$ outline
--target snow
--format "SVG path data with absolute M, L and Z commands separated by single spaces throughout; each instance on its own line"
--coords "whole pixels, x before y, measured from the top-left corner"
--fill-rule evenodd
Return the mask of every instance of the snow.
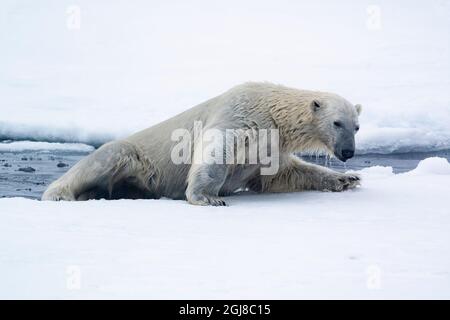
M 0 199 L 0 298 L 136 298 L 209 299 L 348 298 L 450 298 L 450 214 L 448 198 L 450 191 L 450 164 L 443 158 L 430 158 L 421 162 L 414 171 L 393 175 L 392 168 L 374 167 L 362 170 L 363 184 L 357 190 L 340 193 L 305 192 L 301 193 L 239 196 L 227 199 L 229 206 L 216 208 L 192 206 L 183 201 L 161 200 L 135 200 L 72 202 L 42 202 L 20 198 Z
M 35 141 L 14 141 L 10 142 L 0 142 L 0 152 L 10 152 L 33 151 L 43 150 L 48 151 L 63 151 L 86 152 L 91 152 L 95 149 L 92 146 L 84 144 L 78 143 L 54 143 Z
M 376 152 L 381 153 L 436 150 L 450 148 L 450 42 L 447 37 L 450 26 L 450 2 L 441 0 L 423 1 L 376 1 L 375 12 L 372 1 L 362 0 L 306 2 L 285 0 L 277 1 L 244 1 L 232 0 L 221 3 L 206 1 L 100 1 L 76 0 L 81 13 L 79 29 L 70 25 L 73 2 L 44 0 L 38 2 L 3 0 L 0 15 L 0 43 L 2 54 L 0 61 L 0 139 L 25 140 L 29 139 L 53 142 L 81 142 L 97 146 L 106 141 L 124 136 L 157 123 L 245 81 L 270 81 L 300 88 L 337 92 L 352 102 L 362 104 L 361 131 L 357 136 L 358 153 Z M 381 14 L 377 23 L 377 9 Z

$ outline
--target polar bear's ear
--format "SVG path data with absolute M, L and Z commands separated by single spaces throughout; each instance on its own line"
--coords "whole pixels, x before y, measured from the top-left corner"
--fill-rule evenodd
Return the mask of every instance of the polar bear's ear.
M 361 113 L 362 109 L 362 105 L 360 104 L 356 104 L 355 107 L 358 114 L 359 116 Z
M 316 99 L 312 100 L 311 104 L 311 108 L 313 112 L 314 112 L 318 111 L 321 107 L 321 103 Z

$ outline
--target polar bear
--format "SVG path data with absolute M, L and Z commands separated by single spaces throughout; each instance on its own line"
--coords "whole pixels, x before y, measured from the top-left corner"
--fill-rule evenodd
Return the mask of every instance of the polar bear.
M 360 178 L 354 174 L 336 172 L 324 167 L 302 161 L 295 153 L 307 151 L 323 151 L 344 161 L 354 156 L 355 149 L 355 134 L 359 129 L 358 118 L 362 106 L 352 104 L 336 94 L 316 91 L 300 90 L 270 83 L 249 82 L 236 86 L 224 93 L 163 122 L 135 134 L 125 139 L 107 143 L 79 162 L 60 178 L 51 184 L 42 196 L 42 200 L 72 200 L 138 198 L 156 198 L 186 199 L 190 204 L 219 206 L 226 205 L 222 197 L 238 192 L 249 191 L 264 193 L 301 191 L 306 190 L 339 191 L 355 188 L 360 182 Z M 249 153 L 237 151 L 245 162 L 234 163 L 195 162 L 189 161 L 183 162 L 173 161 L 174 149 L 179 147 L 180 140 L 174 139 L 174 132 L 181 129 L 187 134 L 195 132 L 195 123 L 201 123 L 203 128 L 228 135 L 229 130 L 244 130 L 254 132 L 265 130 L 276 130 L 278 139 L 270 141 L 278 148 L 271 151 L 277 161 L 276 172 L 262 174 L 263 163 L 249 162 Z M 205 146 L 201 143 L 187 146 L 189 155 L 203 154 Z M 243 144 L 250 149 L 248 135 Z M 207 145 L 218 147 L 212 139 Z M 233 147 L 222 152 L 232 153 Z M 221 150 L 213 148 L 213 154 Z M 229 139 L 224 143 L 229 148 Z M 199 137 L 194 137 L 194 141 L 200 141 Z

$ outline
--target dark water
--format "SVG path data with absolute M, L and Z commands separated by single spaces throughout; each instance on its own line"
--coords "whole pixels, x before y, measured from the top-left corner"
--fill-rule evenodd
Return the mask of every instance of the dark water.
M 24 197 L 38 199 L 42 194 L 50 183 L 58 178 L 83 157 L 89 153 L 62 151 L 25 151 L 23 152 L 0 152 L 0 197 Z M 323 157 L 307 156 L 302 159 L 322 165 L 324 165 L 334 170 L 343 171 L 351 169 L 358 170 L 368 167 L 377 165 L 384 166 L 391 166 L 396 173 L 408 171 L 415 168 L 420 160 L 434 156 L 444 157 L 450 160 L 450 150 L 421 153 L 389 154 L 389 155 L 372 154 L 357 156 L 349 160 L 345 165 L 341 162 L 335 159 L 327 159 Z
M 0 197 L 15 197 L 17 196 L 31 198 L 40 198 L 42 194 L 50 183 L 58 178 L 83 157 L 89 153 L 58 151 L 47 152 L 43 151 L 25 151 L 23 152 L 0 152 Z M 36 170 L 31 172 L 21 171 L 19 170 L 27 170 L 29 168 Z

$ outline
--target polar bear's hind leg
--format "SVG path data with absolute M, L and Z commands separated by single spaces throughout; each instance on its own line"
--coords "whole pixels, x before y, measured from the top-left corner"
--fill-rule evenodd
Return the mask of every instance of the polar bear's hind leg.
M 42 200 L 67 200 L 72 201 L 76 200 L 124 198 L 151 197 L 150 192 L 150 182 L 154 177 L 155 173 L 150 162 L 137 147 L 130 143 L 125 141 L 115 141 L 106 144 L 79 162 L 65 174 L 60 178 L 51 184 L 42 196 Z

